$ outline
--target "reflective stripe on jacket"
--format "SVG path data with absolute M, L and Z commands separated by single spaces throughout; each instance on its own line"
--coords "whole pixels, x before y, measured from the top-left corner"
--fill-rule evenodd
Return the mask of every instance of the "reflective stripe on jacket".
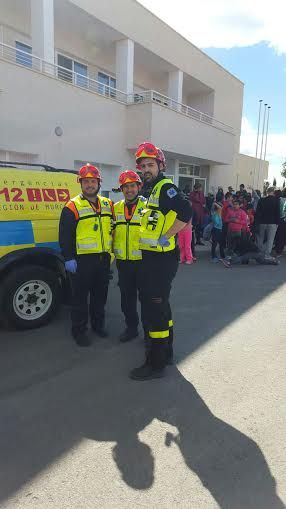
M 112 243 L 113 213 L 111 200 L 107 198 L 98 195 L 98 209 L 86 199 L 81 194 L 71 200 L 77 210 L 78 218 L 76 233 L 76 250 L 78 255 L 96 253 L 101 253 L 106 252 L 111 253 Z
M 128 210 L 124 199 L 114 204 L 115 222 L 115 228 L 113 240 L 113 251 L 116 259 L 125 260 L 138 260 L 142 259 L 142 254 L 139 248 L 140 224 L 142 212 L 146 206 L 147 200 L 140 195 L 138 201 L 134 208 L 132 215 L 128 219 Z
M 167 178 L 161 180 L 155 185 L 147 202 L 146 207 L 143 213 L 141 222 L 139 246 L 141 250 L 146 250 L 156 252 L 165 252 L 175 249 L 175 236 L 168 239 L 170 244 L 168 247 L 161 247 L 158 243 L 159 238 L 167 232 L 173 225 L 177 217 L 177 213 L 171 210 L 165 215 L 159 210 L 160 199 L 160 195 L 162 188 L 165 184 L 173 184 L 172 180 Z

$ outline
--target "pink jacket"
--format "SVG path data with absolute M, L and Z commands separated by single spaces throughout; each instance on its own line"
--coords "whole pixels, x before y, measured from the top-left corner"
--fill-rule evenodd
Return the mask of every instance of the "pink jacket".
M 228 231 L 231 232 L 236 232 L 247 231 L 248 229 L 248 217 L 245 211 L 241 209 L 230 208 L 227 212 L 225 219 L 225 220 L 228 224 Z M 232 222 L 233 219 L 235 219 L 235 222 Z
M 192 225 L 190 221 L 189 223 L 187 223 L 185 227 L 181 230 L 180 231 L 179 233 L 188 231 L 192 231 Z

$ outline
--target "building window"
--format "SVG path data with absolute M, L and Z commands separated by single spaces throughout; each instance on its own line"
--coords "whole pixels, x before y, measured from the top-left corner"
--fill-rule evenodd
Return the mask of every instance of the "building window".
M 21 163 L 25 163 L 29 164 L 38 162 L 38 155 L 34 154 L 17 152 L 11 151 L 6 151 L 0 150 L 0 161 L 1 159 L 0 167 L 7 167 L 12 162 L 16 162 L 20 165 Z
M 200 176 L 200 166 L 196 165 L 183 163 L 179 163 L 179 174 L 181 175 L 196 176 L 196 177 Z
M 32 47 L 23 43 L 16 41 L 16 63 L 32 68 Z
M 87 66 L 76 61 L 63 55 L 59 54 L 57 56 L 57 62 L 59 67 L 58 72 L 58 77 L 63 80 L 68 82 L 73 83 L 81 87 L 87 88 L 88 83 L 87 82 L 87 78 L 88 70 Z
M 76 85 L 80 86 L 81 87 L 87 88 L 87 66 L 78 62 L 74 61 L 74 65 L 75 81 Z
M 195 184 L 201 184 L 202 186 L 203 192 L 206 193 L 207 182 L 207 178 L 197 178 L 194 176 L 183 176 L 179 175 L 178 188 L 187 194 L 191 192 L 193 189 Z
M 109 97 L 116 97 L 116 91 L 112 89 L 116 89 L 116 79 L 104 73 L 100 72 L 98 72 L 98 82 L 99 80 L 100 84 L 98 87 L 98 92 Z

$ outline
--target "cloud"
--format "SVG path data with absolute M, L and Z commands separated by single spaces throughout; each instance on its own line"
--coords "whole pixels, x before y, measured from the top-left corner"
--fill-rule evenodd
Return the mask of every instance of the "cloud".
M 278 184 L 284 180 L 281 176 L 282 163 L 286 160 L 286 133 L 281 133 L 277 134 L 273 133 L 269 133 L 268 137 L 266 158 L 269 162 L 269 177 L 271 181 L 275 175 Z M 252 125 L 246 117 L 243 117 L 242 122 L 242 127 L 240 145 L 240 152 L 254 157 L 256 152 L 257 132 L 257 128 Z M 261 136 L 258 148 L 258 157 L 260 156 L 261 140 Z M 262 157 L 264 156 L 264 151 Z
M 228 0 L 203 0 L 199 1 L 194 0 L 149 0 L 139 0 L 142 4 L 200 48 L 214 47 L 219 48 L 228 48 L 249 46 L 265 41 L 279 53 L 286 53 L 286 37 L 284 8 L 285 0 L 239 0 L 239 2 L 232 2 Z

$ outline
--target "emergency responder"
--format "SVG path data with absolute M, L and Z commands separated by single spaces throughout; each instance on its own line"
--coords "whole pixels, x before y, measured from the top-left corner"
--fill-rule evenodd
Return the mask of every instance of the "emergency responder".
M 191 220 L 192 212 L 190 202 L 178 189 L 173 183 L 171 179 L 166 178 L 163 173 L 166 168 L 165 156 L 162 151 L 151 143 L 145 142 L 140 145 L 135 154 L 137 166 L 142 173 L 144 180 L 151 188 L 151 192 L 141 219 L 139 246 L 142 251 L 141 275 L 142 279 L 142 300 L 149 331 L 149 347 L 145 362 L 142 366 L 131 371 L 130 377 L 135 380 L 145 380 L 162 377 L 165 373 L 166 364 L 172 364 L 173 358 L 173 324 L 169 299 L 172 281 L 177 271 L 178 265 L 178 255 L 175 236 Z
M 66 271 L 70 273 L 72 278 L 72 308 L 71 312 L 72 328 L 72 335 L 79 346 L 90 346 L 91 338 L 87 335 L 88 315 L 89 310 L 91 326 L 98 336 L 105 338 L 108 334 L 104 327 L 105 307 L 108 291 L 110 263 L 110 255 L 112 247 L 113 205 L 110 199 L 100 196 L 101 175 L 99 169 L 90 164 L 86 164 L 79 171 L 78 179 L 81 185 L 82 193 L 69 201 L 62 211 L 59 228 L 59 241 L 64 258 Z
M 136 172 L 131 170 L 127 170 L 119 175 L 119 186 L 124 195 L 124 199 L 114 204 L 115 223 L 115 227 L 113 239 L 113 252 L 115 256 L 118 271 L 119 281 L 119 286 L 121 294 L 121 308 L 125 318 L 126 328 L 119 338 L 121 342 L 127 342 L 138 336 L 138 329 L 139 319 L 137 311 L 137 295 L 141 299 L 140 290 L 140 274 L 142 255 L 139 245 L 140 225 L 141 214 L 146 205 L 146 199 L 138 194 L 142 186 L 142 181 Z M 144 329 L 144 311 L 141 306 L 141 318 Z

